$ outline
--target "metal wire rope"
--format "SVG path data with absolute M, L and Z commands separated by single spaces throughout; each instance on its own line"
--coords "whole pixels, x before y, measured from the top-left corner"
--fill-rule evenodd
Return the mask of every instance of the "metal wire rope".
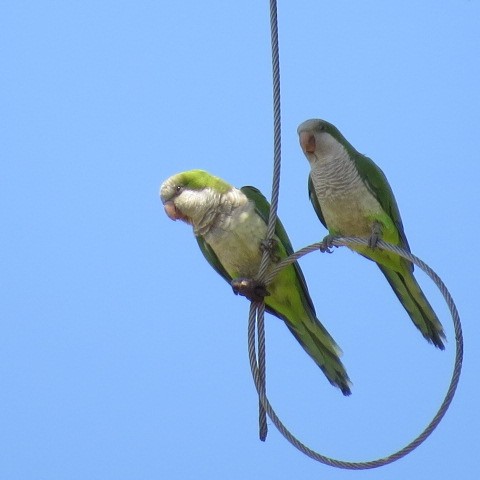
M 454 396 L 459 381 L 463 359 L 463 338 L 460 319 L 454 302 L 444 283 L 432 269 L 417 257 L 399 247 L 379 241 L 376 247 L 389 250 L 410 260 L 429 275 L 439 288 L 446 301 L 451 312 L 455 330 L 456 346 L 455 364 L 449 388 L 439 410 L 425 430 L 404 448 L 389 456 L 372 461 L 362 462 L 349 462 L 330 458 L 312 450 L 290 433 L 280 420 L 271 406 L 266 395 L 265 360 L 264 302 L 251 302 L 248 326 L 248 349 L 252 374 L 259 397 L 259 417 L 260 439 L 265 440 L 267 433 L 266 413 L 277 428 L 292 445 L 311 458 L 327 465 L 347 469 L 367 469 L 376 468 L 393 462 L 408 454 L 424 441 L 434 430 L 445 414 Z M 273 83 L 274 135 L 274 163 L 271 205 L 266 242 L 271 241 L 274 237 L 278 203 L 281 159 L 281 131 L 280 84 L 277 8 L 276 0 L 270 0 L 270 13 Z M 318 243 L 302 249 L 277 264 L 266 274 L 271 261 L 268 249 L 264 251 L 256 280 L 268 285 L 279 270 L 306 254 L 319 249 L 322 244 Z M 337 238 L 331 244 L 335 246 L 347 246 L 351 244 L 368 245 L 367 239 L 353 238 Z M 257 327 L 258 341 L 258 359 L 255 347 L 255 326 Z
M 463 360 L 463 337 L 460 319 L 456 306 L 448 290 L 442 280 L 430 267 L 417 257 L 402 248 L 379 240 L 377 247 L 393 252 L 413 262 L 431 278 L 440 290 L 448 306 L 453 320 L 456 344 L 455 363 L 450 384 L 442 404 L 434 417 L 421 434 L 400 450 L 386 457 L 371 461 L 361 462 L 349 462 L 327 457 L 311 449 L 298 440 L 282 423 L 271 406 L 265 392 L 265 387 L 261 380 L 256 361 L 254 325 L 259 301 L 251 304 L 248 328 L 248 346 L 251 369 L 261 404 L 277 428 L 288 441 L 303 453 L 315 460 L 328 465 L 345 469 L 369 469 L 381 467 L 400 459 L 412 451 L 427 439 L 430 434 L 435 430 L 447 411 L 455 394 L 459 382 Z M 320 249 L 323 243 L 315 243 L 296 252 L 291 256 L 275 265 L 266 279 L 267 285 L 281 269 L 307 254 Z M 352 244 L 363 245 L 368 245 L 368 239 L 350 237 L 338 237 L 331 242 L 335 246 L 348 246 Z
M 281 122 L 280 99 L 280 77 L 278 32 L 277 9 L 276 0 L 270 0 L 270 15 L 272 58 L 273 94 L 274 142 L 274 149 L 272 191 L 269 220 L 266 240 L 266 244 L 274 238 L 277 216 L 277 212 L 280 178 L 281 156 Z M 265 339 L 263 306 L 257 321 L 258 342 L 258 351 L 259 374 L 264 386 L 265 384 Z M 256 280 L 263 283 L 267 270 L 271 260 L 269 251 L 265 248 L 259 269 L 259 271 L 256 276 Z M 262 404 L 259 402 L 259 437 L 263 442 L 266 438 L 268 430 L 265 411 Z

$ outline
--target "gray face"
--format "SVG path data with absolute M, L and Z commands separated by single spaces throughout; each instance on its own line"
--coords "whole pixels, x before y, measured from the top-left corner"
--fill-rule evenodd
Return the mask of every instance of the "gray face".
M 345 149 L 331 134 L 319 127 L 318 120 L 314 125 L 313 123 L 314 129 L 310 128 L 313 121 L 307 121 L 299 127 L 298 132 L 300 145 L 305 155 L 311 164 L 318 161 L 329 160 L 337 158 L 345 153 Z
M 160 192 L 160 197 L 164 207 L 165 212 L 170 219 L 174 220 L 182 220 L 190 224 L 189 217 L 182 210 L 182 201 L 181 196 L 184 188 L 176 181 L 175 176 L 169 178 L 161 185 Z

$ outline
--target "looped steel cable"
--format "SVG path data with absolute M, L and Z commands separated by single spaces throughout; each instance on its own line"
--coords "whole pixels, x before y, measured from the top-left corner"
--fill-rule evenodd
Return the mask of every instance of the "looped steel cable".
M 388 464 L 400 459 L 412 451 L 425 441 L 438 425 L 447 411 L 453 399 L 459 382 L 463 360 L 463 337 L 460 319 L 456 306 L 446 286 L 437 274 L 425 263 L 414 255 L 400 247 L 378 240 L 377 247 L 397 254 L 412 262 L 424 271 L 436 284 L 443 296 L 448 306 L 453 320 L 456 344 L 455 363 L 449 387 L 442 403 L 436 414 L 423 432 L 402 449 L 386 457 L 371 461 L 361 462 L 348 462 L 325 456 L 311 449 L 298 440 L 282 423 L 271 406 L 266 395 L 256 360 L 255 345 L 255 326 L 256 316 L 263 316 L 263 311 L 257 311 L 257 304 L 252 303 L 250 310 L 248 329 L 248 346 L 251 370 L 261 404 L 279 431 L 292 445 L 311 458 L 325 464 L 339 468 L 356 470 L 377 468 Z M 281 269 L 294 262 L 304 255 L 320 249 L 323 243 L 315 243 L 296 252 L 280 262 L 270 271 L 266 281 L 267 285 Z M 354 244 L 368 246 L 368 240 L 354 237 L 338 237 L 333 239 L 332 246 L 347 246 Z
M 306 446 L 290 433 L 280 420 L 268 401 L 265 384 L 265 345 L 264 314 L 265 306 L 263 302 L 251 302 L 248 326 L 248 347 L 251 370 L 259 398 L 259 415 L 260 439 L 265 440 L 267 433 L 266 413 L 284 437 L 298 449 L 313 459 L 331 466 L 347 469 L 367 469 L 376 468 L 393 462 L 408 454 L 423 442 L 433 431 L 441 421 L 453 399 L 460 377 L 463 359 L 463 337 L 459 315 L 452 298 L 443 282 L 431 268 L 415 256 L 399 247 L 379 241 L 376 247 L 389 250 L 410 260 L 430 276 L 440 290 L 448 305 L 453 319 L 456 342 L 455 364 L 449 389 L 437 413 L 423 432 L 405 447 L 392 455 L 372 461 L 364 462 L 348 462 L 335 459 L 319 454 Z M 277 217 L 281 159 L 281 137 L 280 80 L 277 13 L 276 0 L 270 0 L 270 17 L 273 79 L 274 141 L 274 157 L 273 180 L 271 204 L 266 241 L 273 239 Z M 302 256 L 319 249 L 322 244 L 318 243 L 304 248 L 277 264 L 266 274 L 271 261 L 268 250 L 264 251 L 256 280 L 268 285 L 279 271 Z M 333 238 L 332 246 L 347 246 L 351 244 L 369 245 L 366 239 L 350 238 Z M 255 325 L 257 326 L 258 340 L 258 360 L 255 346 Z

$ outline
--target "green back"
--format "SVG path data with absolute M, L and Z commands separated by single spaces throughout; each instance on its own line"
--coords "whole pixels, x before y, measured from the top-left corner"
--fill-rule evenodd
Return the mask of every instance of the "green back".
M 369 158 L 357 152 L 352 157 L 357 167 L 358 172 L 368 188 L 380 204 L 382 208 L 390 217 L 396 226 L 401 240 L 401 245 L 405 250 L 410 251 L 410 248 L 405 233 L 399 210 L 393 192 L 383 171 Z
M 268 225 L 270 211 L 270 205 L 267 200 L 257 188 L 250 186 L 245 186 L 240 189 L 255 205 L 256 211 Z M 311 312 L 314 316 L 316 315 L 314 305 L 309 293 L 303 273 L 297 261 L 290 266 L 294 268 L 300 291 L 305 308 Z M 285 229 L 279 218 L 277 217 L 275 233 L 281 244 L 279 249 L 285 251 L 285 256 L 282 254 L 282 259 L 294 253 L 293 247 Z M 269 309 L 269 311 L 277 316 L 281 316 L 277 313 Z

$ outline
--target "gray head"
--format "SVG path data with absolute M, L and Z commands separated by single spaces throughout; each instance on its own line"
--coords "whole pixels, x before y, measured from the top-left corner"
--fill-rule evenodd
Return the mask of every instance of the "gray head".
M 310 163 L 323 159 L 328 158 L 334 159 L 347 151 L 348 153 L 357 151 L 348 142 L 334 125 L 324 120 L 318 119 L 309 119 L 299 125 L 297 131 L 299 138 L 301 148 Z

